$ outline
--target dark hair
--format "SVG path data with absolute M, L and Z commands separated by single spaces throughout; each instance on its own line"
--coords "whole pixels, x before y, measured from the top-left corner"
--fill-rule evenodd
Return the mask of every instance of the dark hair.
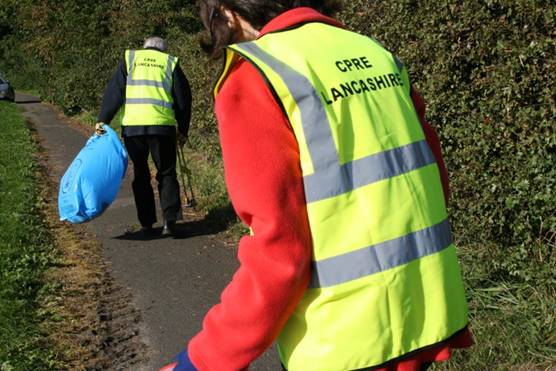
M 339 1 L 335 0 L 199 0 L 200 13 L 201 19 L 208 33 L 201 40 L 201 46 L 205 51 L 214 58 L 221 56 L 222 50 L 229 44 L 234 42 L 234 30 L 229 28 L 227 18 L 220 12 L 223 6 L 238 14 L 248 22 L 256 29 L 259 30 L 272 19 L 285 11 L 298 7 L 310 7 L 315 9 L 326 15 L 331 15 L 340 9 Z

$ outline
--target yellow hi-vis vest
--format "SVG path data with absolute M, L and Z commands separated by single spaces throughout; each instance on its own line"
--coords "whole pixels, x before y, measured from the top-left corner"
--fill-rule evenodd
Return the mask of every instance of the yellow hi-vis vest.
M 231 45 L 227 51 L 226 68 L 214 91 L 216 95 L 235 61 L 243 57 L 262 73 L 290 122 L 299 145 L 300 159 L 313 246 L 312 280 L 307 291 L 279 335 L 278 342 L 281 360 L 289 371 L 330 371 L 351 370 L 374 366 L 448 338 L 468 325 L 467 307 L 462 280 L 451 235 L 438 167 L 427 143 L 410 95 L 410 83 L 406 69 L 394 56 L 375 41 L 364 36 L 321 23 L 309 23 L 297 28 L 268 34 L 255 41 Z
M 167 125 L 176 125 L 176 121 L 173 108 L 172 88 L 173 84 L 173 72 L 178 62 L 178 58 L 156 50 L 148 49 L 144 50 L 126 50 L 125 55 L 127 72 L 126 91 L 126 96 L 122 121 L 122 126 Z

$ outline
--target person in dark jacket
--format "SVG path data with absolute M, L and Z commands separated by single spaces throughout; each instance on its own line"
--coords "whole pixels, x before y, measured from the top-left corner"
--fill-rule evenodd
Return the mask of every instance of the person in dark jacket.
M 122 108 L 122 135 L 126 148 L 134 166 L 134 179 L 132 185 L 138 217 L 141 225 L 141 233 L 146 237 L 153 235 L 153 224 L 157 222 L 155 203 L 148 161 L 150 153 L 157 170 L 156 178 L 159 192 L 164 224 L 162 234 L 167 235 L 176 235 L 176 221 L 181 218 L 181 207 L 179 185 L 176 173 L 176 146 L 184 144 L 187 138 L 191 114 L 191 89 L 177 58 L 166 53 L 168 43 L 160 37 L 153 36 L 146 39 L 142 50 L 127 50 L 117 69 L 105 90 L 95 130 L 100 133 L 104 124 L 110 124 L 119 109 Z

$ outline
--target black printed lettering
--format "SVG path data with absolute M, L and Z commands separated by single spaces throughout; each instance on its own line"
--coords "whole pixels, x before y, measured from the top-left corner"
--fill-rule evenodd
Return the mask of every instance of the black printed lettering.
M 353 90 L 354 92 L 355 90 L 355 93 L 359 94 L 363 91 L 361 89 L 357 87 L 358 83 L 357 81 L 353 81 L 351 82 L 351 86 Z
M 341 61 L 336 61 L 336 63 L 335 63 L 338 69 L 342 72 L 347 72 L 348 70 L 347 68 L 343 67 L 343 62 Z
M 377 87 L 374 82 L 372 78 L 368 78 L 367 81 L 367 82 L 369 85 L 371 89 L 371 90 L 376 91 L 377 89 Z
M 374 82 L 375 82 L 378 89 L 381 89 L 386 88 L 386 84 L 383 78 L 383 76 L 377 76 L 379 77 L 374 77 Z M 382 88 L 381 86 L 382 84 Z
M 362 91 L 366 92 L 370 92 L 370 91 L 365 82 L 363 81 L 365 80 L 359 80 L 359 84 L 362 90 Z
M 356 68 L 356 69 L 360 70 L 364 69 L 364 68 L 361 63 L 359 59 L 358 59 L 355 58 L 351 60 L 353 64 Z
M 345 98 L 344 97 L 341 92 L 336 89 L 337 88 L 332 88 L 331 90 L 334 102 L 341 98 Z
M 384 80 L 386 83 L 387 87 L 391 87 L 390 83 L 388 79 L 388 77 L 385 73 L 385 75 L 383 75 Z
M 347 96 L 348 95 L 353 95 L 354 93 L 352 89 L 349 85 L 350 84 L 340 84 L 341 89 L 342 87 L 343 93 L 343 94 Z
M 364 56 L 360 58 L 361 61 L 365 67 L 366 68 L 372 68 L 372 63 L 371 65 L 367 58 L 367 57 Z
M 366 94 L 364 93 L 372 94 L 372 92 L 384 89 L 399 87 L 405 85 L 401 73 L 393 72 L 380 75 L 367 77 L 366 79 L 358 79 L 342 82 L 333 87 L 328 91 L 321 91 L 321 96 L 324 103 L 330 105 L 339 100 L 348 98 L 355 95 Z M 344 70 L 349 71 L 358 70 L 369 63 L 361 57 L 360 59 L 344 60 L 335 62 L 339 70 Z
M 332 104 L 333 102 L 329 100 L 327 96 L 326 96 L 324 92 L 321 92 L 321 95 L 325 103 L 328 105 Z
M 396 86 L 398 85 L 396 77 L 393 73 L 389 73 L 391 74 L 388 74 L 388 76 L 392 86 Z
M 399 86 L 403 86 L 403 80 L 400 74 L 398 73 L 396 73 L 396 77 L 398 81 Z

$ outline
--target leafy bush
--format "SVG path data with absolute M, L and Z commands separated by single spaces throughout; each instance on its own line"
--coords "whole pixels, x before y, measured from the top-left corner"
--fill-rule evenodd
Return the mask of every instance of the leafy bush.
M 556 312 L 556 253 L 556 135 L 554 130 L 556 124 L 555 35 L 556 6 L 550 1 L 517 1 L 491 0 L 475 2 L 447 1 L 415 1 L 373 2 L 358 0 L 347 3 L 342 17 L 349 27 L 374 37 L 399 56 L 409 68 L 413 84 L 428 103 L 427 117 L 439 133 L 450 176 L 452 193 L 450 207 L 455 235 L 459 245 L 470 302 L 472 323 L 478 344 L 465 362 L 448 365 L 449 369 L 481 369 L 498 367 L 503 370 L 515 364 L 530 369 L 536 364 L 554 364 L 556 357 L 556 325 L 552 314 Z
M 554 74 L 556 42 L 554 38 L 556 7 L 549 1 L 497 1 L 475 2 L 432 1 L 374 2 L 368 7 L 363 7 L 365 1 L 350 2 L 350 9 L 360 9 L 358 18 L 347 18 L 348 24 L 364 33 L 374 35 L 404 60 L 410 69 L 413 82 L 429 102 L 428 118 L 438 129 L 451 178 L 452 194 L 451 210 L 456 234 L 462 244 L 494 242 L 501 251 L 491 251 L 492 275 L 514 277 L 524 280 L 553 278 L 554 270 L 537 268 L 554 260 L 553 250 L 556 243 L 556 168 L 555 100 L 556 80 L 548 77 Z

